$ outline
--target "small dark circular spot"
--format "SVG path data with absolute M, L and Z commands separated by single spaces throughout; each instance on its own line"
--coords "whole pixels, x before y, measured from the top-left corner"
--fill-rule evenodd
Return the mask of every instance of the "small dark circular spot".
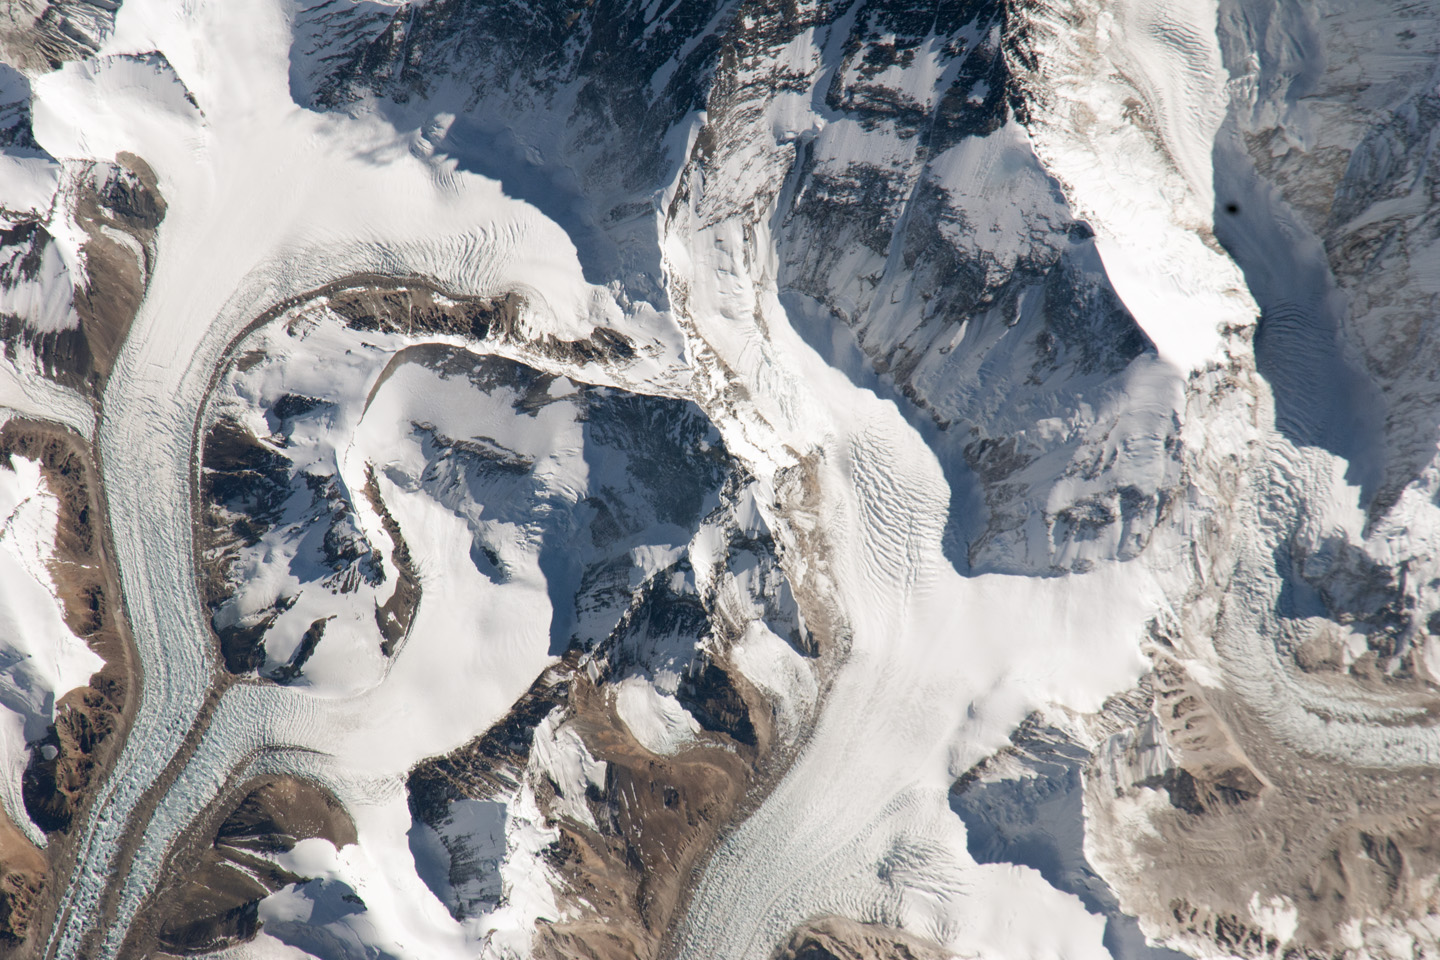
M 1233 215 L 1239 213 L 1239 208 L 1238 204 L 1232 202 L 1226 204 L 1225 207 L 1226 212 Z

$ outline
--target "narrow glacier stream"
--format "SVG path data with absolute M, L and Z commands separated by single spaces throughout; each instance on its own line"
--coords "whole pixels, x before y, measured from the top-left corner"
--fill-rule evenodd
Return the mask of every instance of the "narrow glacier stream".
M 800 921 L 828 913 L 902 926 L 958 950 L 993 955 L 1041 955 L 1101 958 L 1104 921 L 1027 869 L 975 863 L 967 851 L 963 826 L 947 805 L 948 789 L 961 772 L 1000 746 L 1029 711 L 1047 702 L 1094 710 L 1108 693 L 1126 687 L 1144 670 L 1135 642 L 1161 594 L 1142 564 L 1108 565 L 1091 574 L 1064 578 L 1006 576 L 960 577 L 940 548 L 950 495 L 937 459 L 893 403 L 854 385 L 829 367 L 774 314 L 769 326 L 779 346 L 764 368 L 737 361 L 743 374 L 772 387 L 760 405 L 776 405 L 775 422 L 829 438 L 823 471 L 825 530 L 837 581 L 835 593 L 852 629 L 851 647 L 801 755 L 759 809 L 724 840 L 699 881 L 677 943 L 686 958 L 765 958 Z M 1039 908 L 1051 919 L 1041 926 L 1026 921 Z
M 120 758 L 98 797 L 79 849 L 77 867 L 62 897 L 56 933 L 46 952 L 60 958 L 75 955 L 88 924 L 98 918 L 100 902 L 137 803 L 181 747 L 215 678 L 194 579 L 190 501 L 190 438 L 197 393 L 203 391 L 207 376 L 173 379 L 163 375 L 177 368 L 145 357 L 163 338 L 132 337 L 122 352 L 108 387 L 97 439 L 123 588 L 142 670 L 141 703 Z
M 155 272 L 107 386 L 96 441 L 109 503 L 117 557 L 143 676 L 139 709 L 119 761 L 93 806 L 46 954 L 58 960 L 78 955 L 112 883 L 122 842 L 146 830 L 137 859 L 122 881 L 117 921 L 106 932 L 106 956 L 117 951 L 135 907 L 157 878 L 159 861 L 188 813 L 206 803 L 256 743 L 226 707 L 206 747 L 223 746 L 214 762 L 186 768 L 149 826 L 135 820 L 142 797 L 181 749 L 216 677 L 207 622 L 196 591 L 191 510 L 193 431 L 215 369 L 239 329 L 274 303 L 349 273 L 425 274 L 461 292 L 483 293 L 520 284 L 537 291 L 538 306 L 562 317 L 585 317 L 594 302 L 562 231 L 527 206 L 504 197 L 493 182 L 434 169 L 379 123 L 337 132 L 319 116 L 294 107 L 287 86 L 288 26 L 281 6 L 203 5 L 180 19 L 164 1 L 126 3 L 98 61 L 70 65 L 36 81 L 35 136 L 56 157 L 105 160 L 124 150 L 148 159 L 171 209 L 158 232 Z M 367 151 L 398 149 L 398 159 L 386 166 L 367 161 Z M 296 727 L 308 726 L 305 704 L 286 703 Z M 139 60 L 126 55 L 164 49 L 172 60 Z
M 101 899 L 113 878 L 122 842 L 135 831 L 136 806 L 180 751 L 218 677 L 208 625 L 196 588 L 191 504 L 195 423 L 229 340 L 248 319 L 271 303 L 312 285 L 312 275 L 295 276 L 275 293 L 273 274 L 262 284 L 252 279 L 234 310 L 222 311 L 213 323 L 194 322 L 183 304 L 168 294 L 166 267 L 181 271 L 188 265 L 160 257 L 161 268 L 107 384 L 97 441 L 127 609 L 142 669 L 141 703 L 115 768 L 98 795 L 81 843 L 75 871 L 64 893 L 47 955 L 59 958 L 78 955 L 83 935 L 99 920 Z M 128 867 L 122 903 L 132 903 L 136 887 L 147 891 L 158 877 L 159 860 L 141 855 Z M 200 778 L 187 769 L 179 782 L 183 789 L 210 798 L 230 771 Z M 144 829 L 172 834 L 185 824 L 161 820 Z M 110 929 L 111 939 L 122 936 L 128 924 L 120 922 Z M 269 296 L 258 300 L 257 287 Z
M 185 746 L 218 676 L 196 583 L 191 506 L 197 418 L 232 339 L 272 305 L 351 273 L 429 277 L 460 294 L 526 290 L 559 327 L 579 326 L 598 309 L 563 229 L 486 180 L 426 162 L 423 148 L 381 124 L 345 126 L 294 107 L 286 85 L 288 30 L 280 5 L 200 4 L 183 25 L 165 0 L 127 0 L 98 64 L 72 65 L 36 82 L 36 135 L 56 157 L 107 159 L 130 150 L 152 164 L 171 209 L 157 236 L 156 274 L 108 383 L 96 437 L 125 597 L 143 672 L 140 707 L 120 758 L 93 806 L 45 956 L 67 960 L 81 955 L 106 902 L 115 908 L 100 956 L 115 957 L 174 840 L 231 778 L 262 769 L 304 770 L 360 811 L 361 828 L 400 837 L 403 778 L 351 762 L 365 747 L 355 718 L 391 708 L 400 691 L 325 702 L 291 689 L 237 684 L 226 693 L 183 770 L 142 824 L 146 794 Z M 998 957 L 1046 955 L 1101 959 L 1104 921 L 1027 869 L 974 863 L 946 794 L 955 777 L 1000 746 L 1028 712 L 1047 703 L 1091 711 L 1146 670 L 1136 642 L 1167 590 L 1149 562 L 1102 565 L 1089 574 L 1057 578 L 958 575 L 940 547 L 951 494 L 935 456 L 897 408 L 830 367 L 791 330 L 779 305 L 765 237 L 743 258 L 747 240 L 734 222 L 670 237 L 671 266 L 693 285 L 689 321 L 751 395 L 758 419 L 721 421 L 723 382 L 694 387 L 733 447 L 764 473 L 823 437 L 819 480 L 836 593 L 851 628 L 850 648 L 800 756 L 753 815 L 724 838 L 695 890 L 676 946 L 694 960 L 762 960 L 798 922 L 826 912 L 903 926 L 960 951 Z M 1112 230 L 1105 263 L 1151 336 L 1182 361 L 1212 352 L 1215 320 L 1251 310 L 1239 273 L 1166 215 L 1143 209 L 1147 236 Z M 1106 222 L 1134 216 L 1130 197 L 1109 182 L 1111 162 L 1068 141 L 1058 124 L 1040 144 L 1104 235 Z M 1283 683 L 1260 629 L 1221 637 L 1236 664 L 1260 663 L 1246 696 L 1300 712 L 1303 690 L 1273 697 Z M 1382 749 L 1359 725 L 1328 741 L 1370 762 L 1430 762 L 1436 733 L 1406 730 Z M 0 373 L 0 403 L 58 418 L 91 435 L 86 406 L 12 383 Z M 466 947 L 437 900 L 417 889 L 412 929 L 435 928 L 427 957 Z M 1314 480 L 1327 466 L 1276 447 L 1274 490 L 1293 468 Z M 1127 160 L 1115 177 L 1147 176 L 1144 156 L 1122 129 L 1109 141 Z M 402 844 L 373 851 L 379 876 L 397 873 L 409 851 Z M 1212 103 L 1176 105 L 1175 116 L 1209 125 L 1215 113 Z M 155 49 L 173 58 L 167 67 L 125 57 Z M 754 329 L 755 304 L 767 303 L 768 340 Z M 116 879 L 124 843 L 136 845 L 127 873 Z M 1182 328 L 1199 313 L 1209 328 Z M 1274 717 L 1276 726 L 1314 716 Z

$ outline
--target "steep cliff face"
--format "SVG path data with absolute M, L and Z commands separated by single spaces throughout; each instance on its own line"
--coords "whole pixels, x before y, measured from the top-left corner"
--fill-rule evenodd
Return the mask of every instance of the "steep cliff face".
M 119 3 L 114 0 L 23 0 L 9 5 L 0 17 L 0 56 L 7 65 L 29 72 L 39 72 L 57 67 L 66 62 L 94 55 L 107 34 L 111 31 Z
M 1049 574 L 1138 553 L 1171 497 L 1175 467 L 1101 465 L 1115 448 L 1173 436 L 1173 426 L 1137 413 L 1126 392 L 1153 362 L 1153 351 L 1109 285 L 1085 224 L 1076 220 L 1013 115 L 1019 98 L 1003 53 L 1012 16 L 1003 4 L 956 4 L 921 10 L 902 4 L 676 6 L 663 12 L 634 4 L 542 7 L 495 16 L 463 3 L 407 8 L 327 4 L 300 15 L 290 81 L 299 101 L 322 109 L 375 109 L 416 127 L 416 146 L 491 176 L 567 226 L 590 280 L 620 283 L 627 296 L 661 306 L 687 294 L 690 268 L 656 255 L 672 243 L 698 252 L 726 230 L 738 231 L 747 269 L 768 274 L 806 340 L 860 382 L 894 391 L 912 420 L 931 434 L 955 493 L 946 550 L 962 570 Z
M 13 142 L 2 147 L 30 183 L 0 200 L 0 332 L 7 366 L 22 376 L 35 374 L 92 397 L 98 397 L 145 291 L 154 254 L 153 237 L 166 209 L 149 164 L 132 154 L 119 155 L 111 162 L 59 163 L 28 145 L 28 117 L 17 109 L 10 132 Z M 16 86 L 24 85 L 23 77 L 15 74 Z
M 1412 8 L 1304 9 L 1284 6 L 1226 9 L 1220 25 L 1238 92 L 1218 154 L 1226 157 L 1226 199 L 1240 228 L 1223 233 L 1267 313 L 1255 348 L 1260 369 L 1274 388 L 1277 426 L 1294 443 L 1322 448 L 1346 461 L 1346 482 L 1359 487 L 1366 525 L 1347 542 L 1295 542 L 1292 561 L 1310 596 L 1296 609 L 1362 622 L 1385 673 L 1425 671 L 1427 620 L 1437 603 L 1426 571 L 1435 549 L 1428 496 L 1437 440 L 1429 322 L 1434 312 L 1432 178 L 1427 166 L 1435 25 Z M 1278 229 L 1295 242 L 1260 245 Z M 1259 237 L 1246 217 L 1252 206 L 1259 211 Z

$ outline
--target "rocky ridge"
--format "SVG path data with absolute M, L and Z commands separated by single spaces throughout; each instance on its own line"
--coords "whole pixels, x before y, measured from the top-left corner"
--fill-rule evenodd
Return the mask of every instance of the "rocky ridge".
M 21 785 L 24 813 L 47 841 L 43 849 L 6 817 L 0 833 L 0 942 L 17 957 L 35 946 L 31 934 L 53 916 L 55 879 L 70 869 L 76 856 L 74 826 L 89 808 L 119 750 L 133 710 L 132 690 L 138 680 L 105 518 L 103 497 L 87 444 L 54 425 L 10 419 L 0 425 L 0 468 L 9 469 L 14 456 L 39 462 L 44 479 L 59 502 L 52 572 L 65 625 L 104 661 L 85 686 L 64 693 L 54 707 L 55 718 L 41 736 L 30 743 Z

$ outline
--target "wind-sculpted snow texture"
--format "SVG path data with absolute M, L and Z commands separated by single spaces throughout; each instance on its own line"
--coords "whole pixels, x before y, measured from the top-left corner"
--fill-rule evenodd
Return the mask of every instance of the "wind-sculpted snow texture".
M 1440 484 L 1433 172 L 1440 9 L 1429 3 L 1268 0 L 896 0 L 497 2 L 61 0 L 12 4 L 0 19 L 0 416 L 60 422 L 100 483 L 140 674 L 105 760 L 64 794 L 75 818 L 44 868 L 18 779 L 62 697 L 94 667 L 53 606 L 64 563 L 45 559 L 45 482 L 30 459 L 0 466 L 1 546 L 29 578 L 2 591 L 28 661 L 11 669 L 0 877 L 24 877 L 28 926 L 3 949 L 58 960 L 180 953 L 265 957 L 703 958 L 986 957 L 1418 957 L 1440 952 L 1440 731 Z

